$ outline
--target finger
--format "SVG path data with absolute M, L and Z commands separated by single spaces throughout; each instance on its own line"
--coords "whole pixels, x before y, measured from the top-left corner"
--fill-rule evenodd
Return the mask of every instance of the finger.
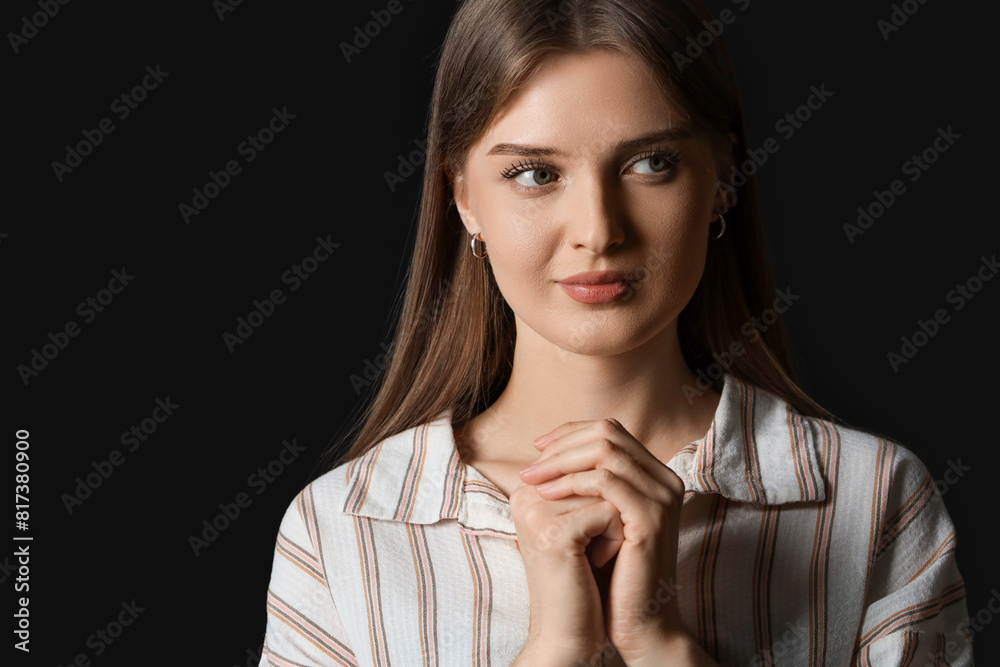
M 591 440 L 582 445 L 565 450 L 539 462 L 538 466 L 522 473 L 521 477 L 524 482 L 537 485 L 553 484 L 552 489 L 565 489 L 566 494 L 572 493 L 569 483 L 560 481 L 572 474 L 592 470 L 608 469 L 619 477 L 627 480 L 642 494 L 654 499 L 665 500 L 672 494 L 676 493 L 676 489 L 664 483 L 663 476 L 669 471 L 657 471 L 656 477 L 647 470 L 625 450 L 605 440 Z M 547 498 L 561 497 L 545 493 L 540 494 Z M 655 466 L 663 467 L 657 460 Z
M 621 518 L 626 527 L 626 538 L 633 540 L 640 540 L 668 533 L 663 529 L 669 521 L 677 521 L 682 500 L 672 495 L 663 500 L 656 500 L 641 493 L 626 480 L 605 469 L 598 469 L 569 474 L 553 482 L 555 491 L 540 490 L 539 494 L 547 497 L 554 494 L 569 493 L 579 496 L 599 496 L 610 502 L 620 512 Z M 629 526 L 634 526 L 638 532 L 629 535 Z
M 537 506 L 531 508 L 531 518 L 524 514 L 524 528 L 531 531 L 532 539 L 525 542 L 537 550 L 546 551 L 556 548 L 560 550 L 579 552 L 578 548 L 567 545 L 581 541 L 582 537 L 595 534 L 588 527 L 593 523 L 587 513 L 598 511 L 596 522 L 604 526 L 600 534 L 591 539 L 587 556 L 592 565 L 600 566 L 607 562 L 617 552 L 624 541 L 623 532 L 624 528 L 620 515 L 616 509 L 610 513 L 611 523 L 607 525 L 600 511 L 607 511 L 608 502 L 598 497 L 572 495 L 565 498 L 549 500 L 539 498 Z
M 585 550 L 591 566 L 596 569 L 602 568 L 617 555 L 624 541 L 624 525 L 621 521 L 620 516 L 616 510 L 616 518 L 611 526 L 601 534 L 591 539 Z
M 617 447 L 640 468 L 646 471 L 651 477 L 678 494 L 684 494 L 684 482 L 662 461 L 655 456 L 641 443 L 637 440 L 614 419 L 588 421 L 586 426 L 566 433 L 548 442 L 535 467 L 527 478 L 522 473 L 522 480 L 533 484 L 544 480 L 537 471 L 546 469 L 543 463 L 559 454 L 592 441 L 607 441 Z M 615 469 L 616 472 L 623 473 L 625 470 Z
M 565 422 L 554 429 L 536 439 L 534 444 L 541 449 L 545 447 L 547 443 L 556 438 L 566 434 L 581 429 L 591 424 L 596 420 L 579 420 L 573 421 Z
M 546 441 L 542 452 L 541 459 L 558 452 L 592 440 L 608 439 L 630 449 L 646 450 L 644 446 L 635 439 L 617 420 L 611 418 L 577 423 L 581 425 L 576 428 L 559 432 L 559 430 L 553 431 L 553 437 Z
M 617 552 L 617 548 L 624 540 L 624 526 L 618 510 L 609 502 L 601 501 L 585 507 L 580 507 L 560 515 L 558 523 L 565 545 L 578 555 L 586 555 L 586 548 L 594 539 L 601 538 L 611 545 L 604 547 L 594 547 L 593 549 L 605 551 L 610 550 L 612 555 Z M 610 557 L 601 552 L 601 556 L 605 563 Z
M 530 485 L 524 485 L 516 488 L 512 493 L 510 499 L 511 508 L 513 516 L 522 516 L 532 505 L 539 505 L 538 509 L 532 507 L 531 511 L 544 517 L 549 518 L 561 515 L 578 508 L 590 506 L 601 500 L 591 496 L 582 496 L 565 493 L 563 497 L 553 499 L 545 498 L 538 493 L 537 487 Z

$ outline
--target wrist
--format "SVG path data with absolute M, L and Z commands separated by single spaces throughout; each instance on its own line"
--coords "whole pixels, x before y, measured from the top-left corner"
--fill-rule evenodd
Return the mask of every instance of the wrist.
M 569 667 L 572 663 L 559 658 L 537 645 L 525 645 L 516 657 L 509 667 Z
M 649 644 L 650 649 L 641 656 L 625 661 L 629 667 L 658 667 L 665 664 L 688 667 L 703 667 L 716 666 L 717 664 L 694 639 L 691 635 L 683 631 L 678 631 L 662 635 Z
M 615 653 L 613 645 L 605 639 L 605 645 L 595 645 L 593 649 L 564 651 L 558 650 L 549 642 L 527 640 L 509 667 L 598 667 L 604 664 L 608 667 L 623 664 Z M 602 663 L 602 658 L 605 654 L 607 658 L 606 663 Z

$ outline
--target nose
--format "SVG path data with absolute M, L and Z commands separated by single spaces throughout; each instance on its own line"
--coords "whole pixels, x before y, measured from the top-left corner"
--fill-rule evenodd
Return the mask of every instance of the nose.
M 585 249 L 597 255 L 603 254 L 616 247 L 620 248 L 625 240 L 625 229 L 623 224 L 624 212 L 620 190 L 604 180 L 600 175 L 594 174 L 575 184 L 575 191 L 566 192 L 570 202 L 566 234 L 567 240 L 574 249 Z

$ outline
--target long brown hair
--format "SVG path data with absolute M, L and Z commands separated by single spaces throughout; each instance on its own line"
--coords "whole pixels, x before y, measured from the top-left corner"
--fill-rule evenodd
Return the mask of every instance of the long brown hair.
M 492 404 L 509 380 L 515 337 L 514 315 L 502 297 L 486 259 L 476 259 L 469 251 L 468 237 L 455 208 L 450 178 L 463 169 L 465 156 L 487 130 L 512 91 L 525 81 L 544 55 L 610 47 L 639 59 L 649 67 L 673 105 L 684 113 L 689 127 L 714 142 L 723 165 L 733 165 L 747 150 L 746 133 L 734 75 L 723 43 L 706 28 L 712 18 L 698 0 L 463 0 L 456 11 L 442 47 L 432 95 L 417 238 L 387 365 L 375 394 L 324 458 L 337 454 L 347 440 L 351 443 L 339 460 L 317 468 L 322 472 L 359 456 L 385 438 L 431 420 L 450 407 L 455 424 L 468 420 Z M 797 386 L 781 319 L 747 340 L 747 326 L 770 307 L 775 298 L 764 245 L 754 176 L 737 189 L 719 178 L 736 200 L 726 214 L 726 232 L 719 241 L 710 241 L 702 280 L 678 319 L 678 333 L 685 360 L 692 370 L 711 368 L 717 353 L 733 376 L 777 394 L 803 415 L 832 418 Z M 734 341 L 746 343 L 740 356 L 724 357 Z

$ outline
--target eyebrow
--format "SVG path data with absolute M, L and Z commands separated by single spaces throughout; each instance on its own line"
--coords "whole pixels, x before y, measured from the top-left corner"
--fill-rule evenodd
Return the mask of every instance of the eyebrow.
M 692 133 L 685 128 L 671 128 L 634 138 L 620 141 L 613 148 L 613 152 L 620 152 L 626 149 L 633 149 L 642 148 L 658 142 L 692 138 Z M 500 143 L 493 146 L 485 155 L 505 155 L 539 157 L 556 156 L 561 158 L 565 155 L 556 148 L 510 143 Z

